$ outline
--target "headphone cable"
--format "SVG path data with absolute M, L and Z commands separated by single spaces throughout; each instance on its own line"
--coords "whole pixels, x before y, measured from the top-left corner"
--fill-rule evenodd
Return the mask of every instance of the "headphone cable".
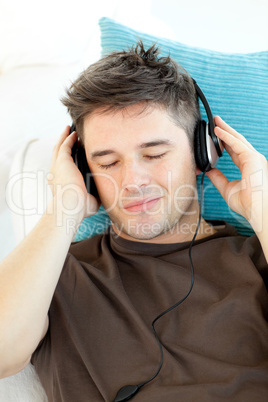
M 159 346 L 160 352 L 160 363 L 158 368 L 155 374 L 149 379 L 137 385 L 128 385 L 121 388 L 118 392 L 114 401 L 115 402 L 121 402 L 126 401 L 132 399 L 139 390 L 142 387 L 155 379 L 159 373 L 163 365 L 163 347 L 155 328 L 155 323 L 163 316 L 177 307 L 181 304 L 187 299 L 191 292 L 193 288 L 194 282 L 194 267 L 192 259 L 192 248 L 198 232 L 200 226 L 201 220 L 202 215 L 201 215 L 203 203 L 203 188 L 204 178 L 210 166 L 209 164 L 203 172 L 201 180 L 200 188 L 200 197 L 199 214 L 197 226 L 193 237 L 190 244 L 188 252 L 191 270 L 191 283 L 188 291 L 186 295 L 176 303 L 164 311 L 155 318 L 151 323 L 153 332 Z

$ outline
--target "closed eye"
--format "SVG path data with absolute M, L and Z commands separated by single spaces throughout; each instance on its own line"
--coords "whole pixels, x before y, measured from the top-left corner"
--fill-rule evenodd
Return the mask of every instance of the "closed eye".
M 102 169 L 106 169 L 106 170 L 114 166 L 118 163 L 116 160 L 115 162 L 105 165 L 100 165 L 98 166 Z
M 150 160 L 159 159 L 163 158 L 166 154 L 167 153 L 161 153 L 163 154 L 153 155 L 145 155 L 145 159 L 146 158 Z
M 166 152 L 161 154 L 155 155 L 144 155 L 144 159 L 145 158 L 149 160 L 155 160 L 163 158 L 166 154 Z M 114 166 L 118 163 L 118 161 L 114 161 L 116 162 L 113 162 L 109 164 L 101 164 L 98 166 L 102 169 L 107 169 L 105 170 L 109 169 Z

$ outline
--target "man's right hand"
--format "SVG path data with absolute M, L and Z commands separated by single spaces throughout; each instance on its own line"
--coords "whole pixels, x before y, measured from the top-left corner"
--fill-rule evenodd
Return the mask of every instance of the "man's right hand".
M 76 166 L 71 155 L 72 147 L 76 140 L 76 132 L 69 135 L 70 127 L 68 126 L 61 135 L 53 151 L 49 182 L 53 195 L 46 211 L 37 224 L 23 240 L 0 264 L 0 357 L 0 378 L 14 374 L 24 368 L 30 360 L 31 356 L 48 329 L 48 310 L 68 252 L 75 230 L 84 217 L 97 212 L 99 206 L 97 200 L 87 192 L 82 175 Z
M 48 183 L 51 189 L 53 196 L 57 203 L 57 209 L 62 208 L 67 215 L 76 216 L 81 220 L 85 217 L 95 214 L 100 206 L 98 201 L 90 194 L 87 191 L 82 174 L 77 167 L 74 162 L 71 154 L 73 145 L 74 145 L 77 139 L 77 134 L 75 131 L 70 134 L 70 126 L 67 126 L 61 135 L 53 150 L 50 171 L 48 178 Z

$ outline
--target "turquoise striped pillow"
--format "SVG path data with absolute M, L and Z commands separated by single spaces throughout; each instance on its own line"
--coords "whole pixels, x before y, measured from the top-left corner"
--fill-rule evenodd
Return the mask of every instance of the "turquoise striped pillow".
M 169 55 L 183 66 L 197 82 L 207 98 L 214 115 L 218 114 L 229 124 L 248 139 L 251 144 L 268 158 L 268 52 L 262 52 L 247 54 L 238 54 L 224 53 L 193 47 L 171 40 L 150 35 L 131 29 L 108 18 L 102 18 L 99 22 L 101 33 L 102 56 L 112 51 L 130 48 L 138 39 L 142 39 L 145 45 L 149 46 L 157 42 L 163 56 Z M 248 222 L 229 208 L 209 179 L 205 177 L 203 215 L 205 219 L 215 219 L 224 220 L 235 226 L 241 234 L 250 235 L 252 230 Z M 224 155 L 220 160 L 217 167 L 226 175 L 229 180 L 234 180 L 240 178 L 240 172 L 232 162 L 228 154 L 224 151 Z M 206 119 L 205 110 L 201 108 L 202 117 Z
M 90 217 L 84 219 L 80 225 L 75 235 L 74 241 L 80 241 L 93 236 L 96 235 L 103 233 L 109 227 L 110 223 L 110 219 L 103 206 L 101 206 L 96 214 Z

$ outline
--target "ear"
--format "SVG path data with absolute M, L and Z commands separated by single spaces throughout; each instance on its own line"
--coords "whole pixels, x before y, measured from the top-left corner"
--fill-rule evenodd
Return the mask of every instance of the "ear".
M 196 166 L 196 176 L 197 176 L 203 172 Z

